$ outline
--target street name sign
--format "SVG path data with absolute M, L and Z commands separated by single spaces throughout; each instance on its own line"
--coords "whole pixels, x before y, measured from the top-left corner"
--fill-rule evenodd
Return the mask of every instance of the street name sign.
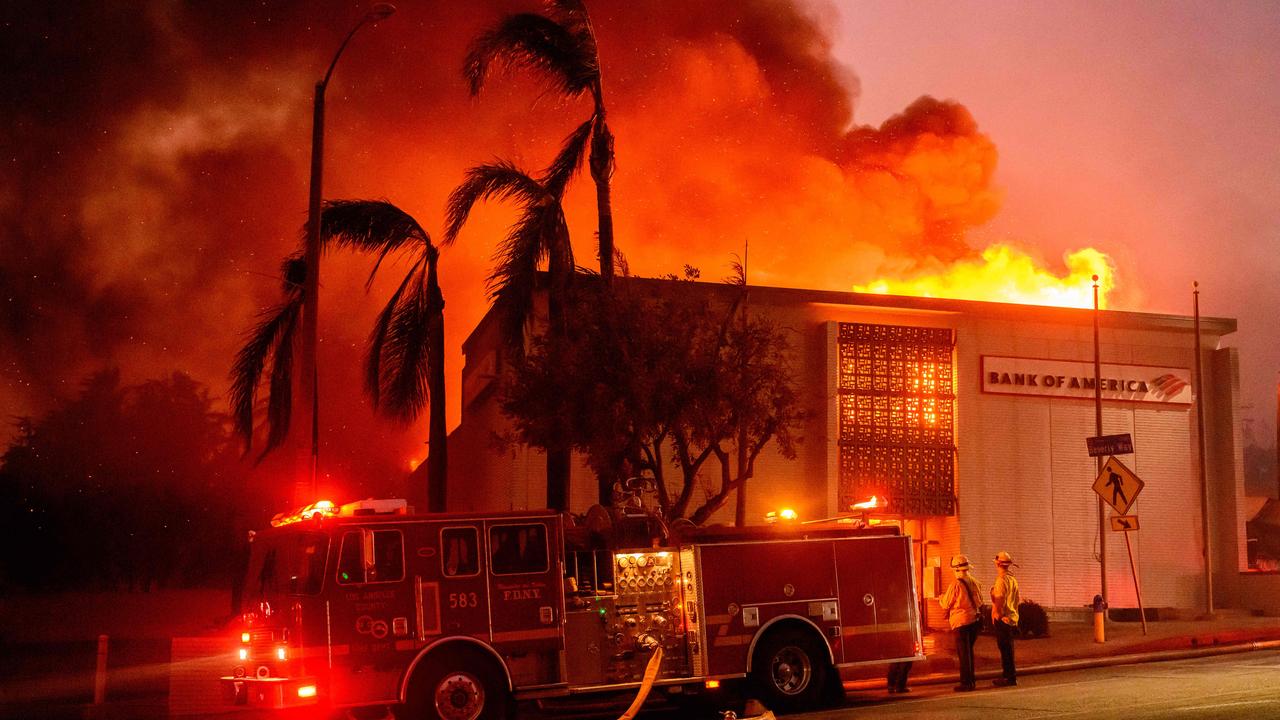
M 1132 437 L 1129 433 L 1090 437 L 1086 439 L 1089 456 L 1094 457 L 1103 457 L 1113 455 L 1133 453 Z
M 1120 515 L 1125 515 L 1129 508 L 1137 498 L 1144 486 L 1143 481 L 1131 470 L 1112 455 L 1107 460 L 1092 487 L 1095 492 Z
M 1111 526 L 1113 531 L 1127 532 L 1139 530 L 1139 525 L 1138 516 L 1134 515 L 1118 515 L 1110 517 Z

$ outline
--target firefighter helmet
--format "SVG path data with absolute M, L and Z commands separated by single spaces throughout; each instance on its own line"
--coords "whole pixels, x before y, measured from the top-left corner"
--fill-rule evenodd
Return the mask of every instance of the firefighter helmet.
M 966 555 L 960 554 L 952 557 L 950 565 L 954 570 L 967 570 L 969 567 L 969 562 Z
M 1001 566 L 1018 565 L 1012 559 L 1009 553 L 1005 551 L 1000 551 L 995 557 L 995 563 Z

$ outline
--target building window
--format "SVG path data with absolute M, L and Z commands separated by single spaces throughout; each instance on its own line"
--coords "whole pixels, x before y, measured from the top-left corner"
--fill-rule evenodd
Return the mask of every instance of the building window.
M 916 516 L 954 515 L 955 508 L 954 481 L 954 424 L 953 333 L 951 329 L 868 324 L 840 323 L 838 327 L 839 500 L 842 511 L 875 495 L 882 504 L 880 512 Z

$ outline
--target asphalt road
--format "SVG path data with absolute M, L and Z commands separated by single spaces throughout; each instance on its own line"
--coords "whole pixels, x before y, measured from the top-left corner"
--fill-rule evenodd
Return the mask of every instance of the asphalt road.
M 908 718 L 915 720 L 1010 720 L 1014 719 L 1091 720 L 1175 720 L 1280 718 L 1280 650 L 1157 663 L 1141 664 L 1021 677 L 1017 688 L 992 688 L 989 681 L 979 681 L 979 690 L 971 693 L 954 693 L 949 685 L 915 686 L 909 695 L 890 696 L 881 691 L 850 694 L 845 707 L 789 717 L 807 720 L 840 720 Z

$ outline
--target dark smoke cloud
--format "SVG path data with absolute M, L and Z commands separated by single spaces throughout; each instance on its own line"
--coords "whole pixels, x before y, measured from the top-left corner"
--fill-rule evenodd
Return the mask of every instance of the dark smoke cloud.
M 296 246 L 305 213 L 311 90 L 341 39 L 368 5 L 354 2 L 19 2 L 6 3 L 0 28 L 3 168 L 0 174 L 0 403 L 7 415 L 39 413 L 98 366 L 119 364 L 131 380 L 183 369 L 223 393 L 232 355 L 256 313 L 275 301 L 277 260 Z M 990 185 L 996 150 L 960 105 L 923 99 L 880 128 L 852 128 L 859 81 L 832 58 L 826 30 L 833 9 L 812 11 L 781 0 L 651 3 L 591 2 L 603 58 L 606 96 L 619 146 L 615 198 L 619 245 L 642 275 L 668 272 L 690 262 L 713 274 L 750 239 L 752 282 L 844 289 L 886 267 L 909 267 L 923 258 L 961 256 L 965 229 L 988 219 L 998 203 Z M 507 12 L 537 8 L 534 2 L 406 2 L 394 17 L 362 32 L 348 48 L 328 90 L 326 197 L 386 197 L 416 215 L 428 229 L 440 228 L 443 200 L 469 165 L 504 156 L 537 170 L 588 110 L 584 103 L 563 101 L 526 76 L 494 78 L 479 99 L 468 98 L 459 71 L 468 41 Z M 393 274 L 365 297 L 366 259 L 330 255 L 323 266 L 321 298 L 324 448 L 337 487 L 386 481 L 424 453 L 424 428 L 402 429 L 373 418 L 357 389 L 360 348 Z M 485 207 L 442 261 L 449 344 L 455 349 L 486 308 L 482 278 L 510 211 Z M 585 179 L 568 198 L 579 258 L 591 258 L 594 201 Z M 449 356 L 450 414 L 456 421 L 460 354 Z

